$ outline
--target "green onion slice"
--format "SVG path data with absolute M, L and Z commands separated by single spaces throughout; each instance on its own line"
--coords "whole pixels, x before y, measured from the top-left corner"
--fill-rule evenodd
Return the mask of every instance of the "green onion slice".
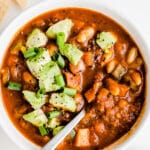
M 20 83 L 13 82 L 9 82 L 7 88 L 11 90 L 18 91 L 20 91 L 22 86 Z
M 57 32 L 57 36 L 56 40 L 57 38 L 56 42 L 60 50 L 64 45 L 65 41 L 65 33 L 63 32 L 59 32 L 58 34 Z
M 55 62 L 58 58 L 59 54 L 58 52 L 54 52 L 52 57 Z
M 43 136 L 48 134 L 48 133 L 45 127 L 44 126 L 40 126 L 39 129 L 41 135 Z
M 49 119 L 56 118 L 60 116 L 61 116 L 61 111 L 55 110 L 50 112 L 47 114 L 47 115 Z
M 54 136 L 60 132 L 64 127 L 65 126 L 59 126 L 53 129 L 53 136 Z
M 55 78 L 56 84 L 62 87 L 66 86 L 65 85 L 65 82 L 62 74 L 55 76 Z
M 73 96 L 77 93 L 77 90 L 76 89 L 64 87 L 63 92 L 64 93 L 68 95 Z
M 36 94 L 36 97 L 39 98 L 40 98 L 40 96 L 46 93 L 46 91 L 43 87 L 42 89 L 39 89 Z
M 60 67 L 63 68 L 65 67 L 65 60 L 64 59 L 60 54 L 57 59 L 57 62 Z
M 38 48 L 30 48 L 26 50 L 23 54 L 25 58 L 29 58 L 35 56 L 38 52 Z

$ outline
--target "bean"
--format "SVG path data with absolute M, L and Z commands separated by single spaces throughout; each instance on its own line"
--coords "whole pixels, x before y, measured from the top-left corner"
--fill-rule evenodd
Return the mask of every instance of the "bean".
M 46 105 L 45 104 L 42 108 L 42 110 L 45 112 L 43 113 L 47 113 L 53 111 L 55 108 L 50 104 Z
M 127 56 L 127 63 L 130 64 L 135 61 L 136 58 L 138 54 L 137 50 L 138 49 L 134 47 L 130 49 Z
M 100 135 L 104 132 L 106 131 L 105 124 L 102 122 L 97 122 L 99 123 L 95 123 L 94 128 L 96 133 Z
M 120 93 L 120 88 L 118 83 L 110 78 L 111 79 L 107 79 L 107 82 L 106 80 L 108 87 L 108 88 L 111 94 L 115 96 L 118 96 Z
M 124 57 L 127 51 L 128 47 L 128 43 L 124 42 L 118 42 L 116 43 L 115 44 L 115 51 L 119 57 Z
M 47 46 L 50 56 L 53 56 L 54 55 L 54 51 L 55 53 L 58 49 L 58 48 L 55 44 L 51 43 L 52 44 L 48 45 L 48 48 Z
M 26 71 L 27 72 L 23 72 L 23 79 L 26 83 L 34 85 L 36 84 L 36 80 L 30 73 Z
M 107 89 L 103 88 L 102 88 L 99 92 L 97 96 L 97 99 L 100 100 L 106 98 L 108 97 L 106 96 L 110 93 L 109 92 Z
M 20 119 L 19 124 L 23 129 L 31 129 L 31 127 L 32 125 L 24 120 L 22 119 Z M 32 130 L 33 132 L 33 129 Z
M 117 61 L 115 60 L 110 61 L 107 65 L 106 68 L 107 73 L 111 73 L 115 68 L 117 64 Z
M 121 118 L 121 114 L 120 113 L 116 113 L 116 116 L 119 120 Z
M 8 59 L 8 66 L 11 66 L 15 64 L 19 61 L 18 57 L 14 55 L 11 55 Z
M 7 68 L 3 68 L 1 71 L 2 77 L 2 82 L 3 84 L 7 84 L 9 82 L 10 76 L 10 72 L 8 67 L 5 67 Z
M 113 55 L 113 50 L 111 49 L 109 49 L 108 52 L 103 54 L 102 57 L 101 65 L 102 67 L 112 59 Z
M 46 23 L 43 19 L 39 19 L 35 21 L 34 24 L 36 27 L 42 27 L 46 25 Z
M 43 136 L 42 139 L 43 143 L 47 143 L 50 139 L 50 137 L 48 136 Z
M 143 62 L 142 58 L 138 57 L 136 60 L 136 61 L 138 65 L 142 65 L 143 63 Z
M 119 101 L 119 104 L 118 104 L 121 109 L 125 108 L 128 104 L 128 102 L 127 101 L 122 99 L 122 100 Z
M 12 67 L 11 65 L 10 72 L 11 76 L 13 80 L 18 81 L 22 80 L 21 79 L 21 70 L 22 72 L 21 67 L 20 65 L 13 65 Z
M 77 93 L 74 97 L 75 102 L 76 102 L 77 108 L 76 112 L 77 110 L 77 112 L 81 110 L 83 108 L 84 104 L 84 99 L 81 94 Z
M 10 51 L 10 54 L 14 55 L 18 55 L 20 50 L 21 50 L 21 48 L 24 44 L 24 40 L 23 39 L 19 39 L 15 44 Z
M 76 73 L 83 72 L 85 69 L 85 65 L 83 61 L 84 60 L 80 60 L 78 64 L 76 65 L 72 65 L 70 62 L 69 66 L 70 70 L 73 74 L 78 74 Z
M 115 96 L 118 96 L 120 92 L 120 90 L 118 86 L 113 87 L 115 88 L 112 87 L 110 90 L 111 94 Z
M 132 73 L 131 76 L 136 85 L 138 86 L 142 83 L 142 79 L 140 73 L 136 71 Z
M 139 70 L 137 69 L 141 69 L 140 68 L 143 63 L 143 61 L 141 57 L 137 57 L 135 61 L 134 62 L 130 64 L 129 68 L 135 69 Z
M 80 43 L 86 43 L 93 37 L 95 33 L 95 29 L 92 27 L 86 26 L 88 27 L 86 27 L 79 33 L 77 37 L 77 41 Z
M 84 52 L 83 58 L 84 62 L 87 67 L 91 67 L 94 63 L 94 54 L 90 51 L 86 52 Z

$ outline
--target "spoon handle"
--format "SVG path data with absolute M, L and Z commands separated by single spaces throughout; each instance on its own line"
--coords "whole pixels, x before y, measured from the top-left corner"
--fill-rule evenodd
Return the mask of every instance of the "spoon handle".
M 78 123 L 85 115 L 85 110 L 83 109 L 75 118 L 62 129 L 56 136 L 52 138 L 52 140 L 45 145 L 42 150 L 55 150 L 55 149 L 60 142 L 68 135 L 71 131 Z

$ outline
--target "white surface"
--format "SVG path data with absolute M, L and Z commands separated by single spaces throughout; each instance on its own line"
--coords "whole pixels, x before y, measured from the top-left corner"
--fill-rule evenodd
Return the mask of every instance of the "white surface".
M 121 12 L 126 15 L 129 20 L 131 20 L 138 29 L 138 30 L 142 31 L 144 37 L 145 36 L 146 38 L 148 43 L 149 42 L 150 44 L 150 20 L 149 16 L 150 12 L 149 5 L 150 7 L 150 1 L 146 0 L 105 0 L 104 2 L 111 6 L 112 8 L 117 10 L 117 11 Z M 141 133 L 135 140 L 132 144 L 128 149 L 129 150 L 146 150 L 150 149 L 150 141 L 149 143 L 150 135 L 150 127 L 149 129 L 150 123 L 150 117 L 149 120 L 149 124 L 147 124 Z M 4 132 L 0 129 L 0 145 L 1 149 L 6 150 L 21 150 L 15 145 L 14 145 Z M 0 32 L 10 23 L 13 18 L 19 14 L 20 14 L 21 10 L 16 6 L 13 3 L 12 6 L 9 12 L 6 16 L 4 20 L 2 25 L 0 25 Z M 42 1 L 40 0 L 30 0 L 30 6 L 36 3 Z

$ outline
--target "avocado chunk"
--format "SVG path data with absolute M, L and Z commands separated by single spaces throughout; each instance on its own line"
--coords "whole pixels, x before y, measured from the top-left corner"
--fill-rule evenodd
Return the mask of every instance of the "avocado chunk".
M 39 78 L 39 73 L 42 69 L 44 65 L 51 61 L 50 55 L 49 54 L 47 50 L 43 48 L 38 48 L 38 51 L 36 55 L 32 57 L 29 58 L 29 60 L 28 58 L 26 62 L 29 69 L 32 74 L 37 78 Z
M 60 120 L 59 122 L 58 118 L 51 118 L 53 119 L 49 119 L 46 125 L 47 128 L 49 128 L 53 129 L 58 126 L 60 125 Z
M 36 28 L 34 29 L 33 30 L 29 35 L 27 38 L 26 46 L 29 48 L 36 47 L 40 47 L 45 46 L 48 41 L 48 38 L 45 34 L 45 33 L 40 30 L 41 29 Z
M 54 136 L 60 132 L 64 127 L 65 126 L 59 126 L 53 129 L 53 136 Z
M 72 97 L 67 95 L 68 94 L 62 93 L 53 93 L 50 98 L 49 103 L 53 105 L 55 107 L 59 109 L 59 108 L 63 109 L 67 111 L 74 112 L 76 111 L 76 104 L 73 98 Z
M 21 92 L 23 93 L 26 100 L 31 104 L 32 108 L 37 109 L 44 105 L 46 103 L 46 99 L 49 97 L 47 95 L 41 94 L 40 97 L 37 98 L 36 94 L 37 93 L 33 92 L 27 90 L 25 90 Z
M 98 34 L 97 33 L 97 38 L 96 42 L 98 45 L 98 46 L 102 48 L 104 52 L 107 52 L 109 48 L 110 48 L 114 45 L 117 40 L 115 36 L 116 35 L 112 35 L 114 34 L 110 32 L 102 32 Z
M 34 110 L 34 111 L 27 114 L 23 115 L 23 119 L 29 122 L 38 127 L 42 126 L 47 123 L 48 120 L 46 116 L 42 110 L 40 109 L 36 109 L 38 110 Z
M 71 64 L 76 65 L 77 65 L 83 54 L 84 53 L 75 46 L 76 45 L 68 44 L 64 44 L 64 45 L 60 50 L 61 54 L 67 57 Z
M 58 85 L 55 80 L 55 76 L 59 75 L 60 73 L 61 75 L 61 72 L 56 62 L 52 61 L 50 62 L 45 65 L 44 65 L 42 70 L 39 74 L 39 85 L 40 89 L 45 89 L 46 92 L 49 92 L 58 90 L 62 87 Z
M 49 27 L 49 28 L 46 33 L 46 34 L 49 38 L 56 39 L 56 37 L 57 33 L 62 32 L 66 33 L 65 34 L 65 41 L 67 41 L 67 39 L 74 24 L 73 23 L 71 19 L 65 19 L 63 20 L 62 20 Z

